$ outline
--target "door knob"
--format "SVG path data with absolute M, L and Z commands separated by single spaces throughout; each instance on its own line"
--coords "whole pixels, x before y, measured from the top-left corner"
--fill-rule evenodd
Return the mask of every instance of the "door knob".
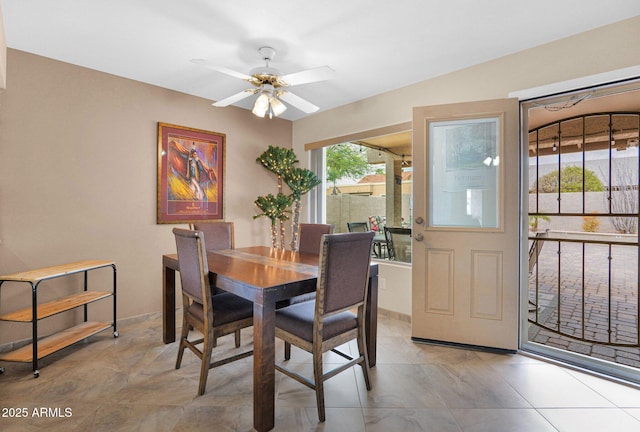
M 418 217 L 415 219 L 415 223 L 418 224 L 422 224 L 424 223 L 424 219 L 422 217 Z
M 424 237 L 422 233 L 418 233 L 417 235 L 416 233 L 415 240 L 417 241 L 421 241 L 425 238 Z

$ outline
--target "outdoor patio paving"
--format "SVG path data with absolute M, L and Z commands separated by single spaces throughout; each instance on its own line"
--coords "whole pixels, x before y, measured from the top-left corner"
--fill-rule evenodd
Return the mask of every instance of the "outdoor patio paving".
M 529 277 L 530 322 L 529 333 L 530 341 L 570 351 L 628 366 L 640 368 L 640 341 L 638 319 L 638 265 L 637 246 L 612 246 L 610 260 L 608 245 L 586 244 L 583 261 L 582 243 L 562 243 L 559 255 L 557 242 L 546 242 L 538 258 L 538 269 L 534 268 Z M 539 323 L 559 333 L 542 328 L 530 321 Z M 559 293 L 558 286 L 558 273 L 561 279 Z M 633 346 L 622 347 L 614 344 L 624 344 Z M 536 277 L 538 281 L 538 290 L 536 296 Z M 583 264 L 584 268 L 584 295 L 583 290 Z M 560 255 L 560 272 L 558 260 Z

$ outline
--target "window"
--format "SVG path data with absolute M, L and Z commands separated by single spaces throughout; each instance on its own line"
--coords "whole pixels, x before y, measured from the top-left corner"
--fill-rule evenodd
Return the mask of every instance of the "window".
M 376 241 L 376 257 L 383 259 L 390 259 L 384 238 L 384 226 L 410 228 L 412 219 L 412 178 L 411 155 L 411 131 L 404 131 L 368 139 L 361 139 L 334 144 L 313 150 L 311 157 L 313 169 L 324 174 L 323 179 L 322 197 L 318 196 L 315 201 L 323 204 L 316 209 L 316 220 L 334 224 L 336 232 L 348 232 L 347 222 L 366 222 L 368 228 L 377 232 Z M 406 254 L 398 254 L 404 262 L 411 262 L 410 245 Z
M 500 117 L 490 117 L 448 121 L 430 121 L 428 130 L 429 174 L 429 228 L 484 228 L 495 229 L 500 227 L 499 189 L 501 172 L 499 163 L 501 147 Z

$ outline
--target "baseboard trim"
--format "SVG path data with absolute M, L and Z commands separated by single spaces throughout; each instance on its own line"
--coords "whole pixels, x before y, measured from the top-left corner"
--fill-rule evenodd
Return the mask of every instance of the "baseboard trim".
M 387 317 L 401 321 L 411 323 L 411 315 L 406 314 L 399 312 L 386 309 L 382 308 L 378 308 L 378 314 Z

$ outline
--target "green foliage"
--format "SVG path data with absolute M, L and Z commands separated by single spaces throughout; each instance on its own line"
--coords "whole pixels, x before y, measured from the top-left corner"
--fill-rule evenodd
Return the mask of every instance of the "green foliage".
M 292 192 L 292 198 L 296 201 L 300 200 L 302 196 L 318 185 L 323 182 L 310 170 L 303 168 L 294 167 L 288 170 L 284 176 L 284 180 Z
M 604 191 L 604 185 L 593 171 L 589 170 L 584 170 L 579 166 L 568 166 L 559 171 L 555 170 L 543 176 L 539 180 L 539 186 L 537 181 L 531 189 L 529 193 L 535 193 L 537 186 L 539 193 L 558 193 L 558 180 L 560 180 L 560 192 L 564 193 L 571 192 L 583 192 L 583 172 L 584 174 L 584 192 L 597 192 Z
M 253 218 L 266 217 L 270 219 L 272 225 L 275 225 L 278 220 L 285 221 L 289 219 L 288 213 L 292 213 L 288 209 L 293 203 L 291 196 L 279 192 L 277 196 L 270 194 L 263 196 L 259 196 L 254 202 L 258 208 L 262 211 L 262 213 L 254 216 Z
M 529 215 L 529 225 L 532 231 L 537 231 L 540 219 L 541 220 L 543 220 L 547 222 L 550 222 L 550 218 L 548 216 L 544 215 Z
M 255 160 L 260 163 L 278 177 L 278 186 L 280 191 L 283 181 L 287 184 L 291 191 L 291 195 L 286 195 L 281 192 L 276 196 L 270 194 L 266 196 L 260 196 L 255 202 L 262 212 L 253 218 L 266 217 L 271 220 L 273 246 L 277 247 L 275 228 L 276 222 L 280 221 L 280 247 L 284 247 L 284 229 L 283 222 L 289 220 L 289 214 L 293 213 L 291 249 L 296 251 L 297 247 L 298 228 L 302 196 L 322 182 L 311 170 L 294 166 L 298 161 L 293 149 L 269 146 L 267 150 Z M 293 212 L 289 208 L 295 203 Z
M 369 173 L 370 168 L 365 155 L 358 150 L 355 145 L 347 143 L 343 143 L 328 147 L 326 152 L 327 180 L 331 182 L 335 185 L 336 181 L 345 177 L 357 179 Z
M 268 146 L 270 147 L 255 160 L 260 163 L 266 168 L 280 178 L 284 177 L 294 164 L 298 162 L 295 152 L 291 149 L 272 146 Z
M 293 164 L 298 162 L 295 152 L 291 149 L 273 146 L 270 145 L 267 150 L 260 155 L 255 161 L 260 163 L 267 169 L 273 173 L 280 179 L 286 179 L 293 169 Z M 254 202 L 262 212 L 254 217 L 254 219 L 263 216 L 269 218 L 274 226 L 277 220 L 283 221 L 288 219 L 287 213 L 292 213 L 288 209 L 292 204 L 294 199 L 293 195 L 285 195 L 279 192 L 277 196 L 270 194 L 266 196 L 259 196 Z

